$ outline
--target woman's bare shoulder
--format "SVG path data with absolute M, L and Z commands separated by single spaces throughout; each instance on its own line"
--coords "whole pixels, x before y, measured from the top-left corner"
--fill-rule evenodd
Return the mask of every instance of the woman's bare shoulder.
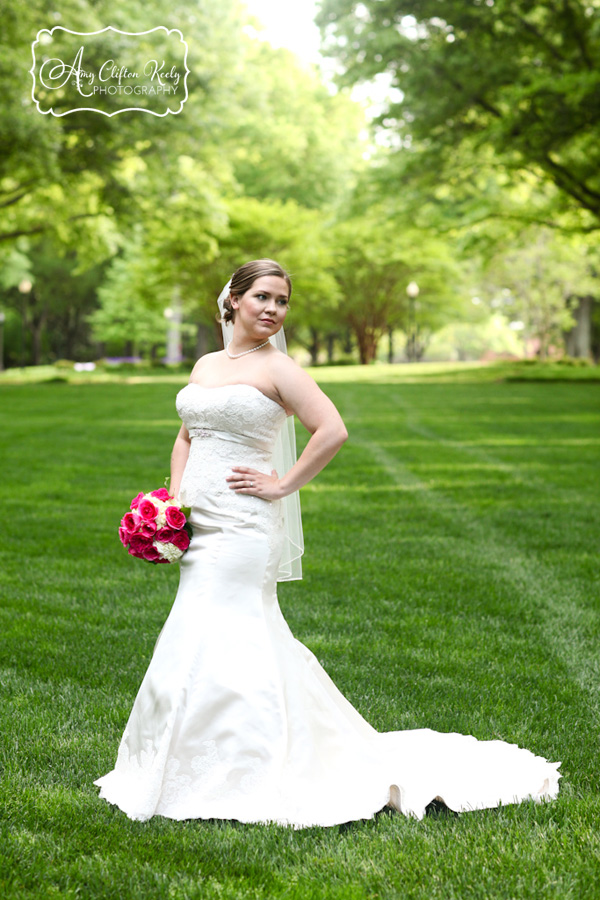
M 293 381 L 305 384 L 313 381 L 310 375 L 297 363 L 289 356 L 284 353 L 278 351 L 269 359 L 270 367 L 270 373 L 274 381 L 282 380 L 285 382 Z
M 290 412 L 300 416 L 300 412 L 305 404 L 314 404 L 316 399 L 322 392 L 312 377 L 297 363 L 287 355 L 279 353 L 270 360 L 271 366 L 269 374 L 274 388 L 282 405 Z
M 199 358 L 195 364 L 190 375 L 190 380 L 197 380 L 197 376 L 204 372 L 208 371 L 218 360 L 222 358 L 224 351 L 216 351 L 205 354 Z

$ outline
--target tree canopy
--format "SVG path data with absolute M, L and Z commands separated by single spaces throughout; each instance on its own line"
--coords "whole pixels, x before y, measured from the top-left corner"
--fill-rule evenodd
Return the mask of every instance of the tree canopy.
M 0 65 L 5 87 L 0 103 L 0 303 L 7 312 L 8 363 L 94 356 L 108 348 L 158 357 L 164 352 L 168 307 L 183 315 L 186 356 L 218 346 L 214 299 L 235 268 L 250 257 L 275 256 L 294 277 L 293 303 L 286 329 L 292 345 L 305 348 L 315 363 L 341 349 L 345 360 L 374 361 L 385 334 L 392 359 L 394 331 L 403 332 L 406 359 L 419 359 L 435 331 L 450 322 L 472 321 L 471 295 L 482 297 L 481 309 L 494 316 L 498 297 L 510 297 L 514 314 L 542 349 L 559 344 L 561 331 L 592 306 L 598 293 L 598 262 L 593 240 L 600 221 L 599 52 L 598 1 L 561 0 L 557 5 L 504 0 L 323 0 L 319 20 L 330 49 L 338 58 L 340 91 L 326 84 L 317 69 L 258 39 L 237 0 L 177 2 L 166 10 L 157 0 L 65 0 L 58 9 L 47 0 L 0 9 Z M 188 45 L 188 98 L 180 113 L 162 118 L 128 111 L 111 118 L 82 111 L 59 117 L 39 114 L 31 100 L 31 43 L 40 29 L 58 24 L 82 32 L 102 29 L 107 22 L 127 33 L 162 26 L 180 29 Z M 388 80 L 387 98 L 370 137 L 364 107 L 350 97 L 350 86 L 377 76 Z M 418 294 L 406 293 L 409 282 L 418 283 Z
M 432 184 L 446 169 L 456 173 L 453 163 L 457 151 L 484 153 L 489 145 L 503 170 L 517 176 L 527 173 L 550 181 L 560 193 L 564 207 L 582 211 L 582 227 L 600 226 L 600 37 L 598 0 L 562 0 L 558 2 L 518 0 L 323 0 L 319 21 L 328 40 L 327 47 L 343 64 L 342 82 L 355 83 L 385 73 L 393 89 L 380 118 L 381 127 L 393 133 L 411 170 Z

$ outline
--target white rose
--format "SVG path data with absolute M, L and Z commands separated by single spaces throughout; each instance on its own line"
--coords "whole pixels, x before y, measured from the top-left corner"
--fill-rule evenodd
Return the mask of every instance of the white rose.
M 165 527 L 166 523 L 166 516 L 165 512 L 166 508 L 170 505 L 170 501 L 162 501 L 155 498 L 152 498 L 158 510 L 158 514 L 156 520 L 157 527 L 159 528 Z
M 154 544 L 162 559 L 166 559 L 171 563 L 180 559 L 184 552 L 174 545 L 170 543 L 164 543 L 159 541 L 155 541 Z

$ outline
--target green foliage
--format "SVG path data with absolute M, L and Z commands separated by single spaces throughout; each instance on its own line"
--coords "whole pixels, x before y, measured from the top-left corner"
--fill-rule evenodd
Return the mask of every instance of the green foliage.
M 447 246 L 443 242 L 416 230 L 399 230 L 394 222 L 386 220 L 382 208 L 372 208 L 370 215 L 340 223 L 336 232 L 336 241 L 339 247 L 336 274 L 343 298 L 339 317 L 351 327 L 356 338 L 362 363 L 369 363 L 375 358 L 380 338 L 386 329 L 400 326 L 408 333 L 418 326 L 422 342 L 460 308 L 459 272 Z M 418 300 L 411 306 L 405 289 L 411 281 L 419 282 Z
M 333 249 L 326 233 L 336 210 L 349 195 L 362 162 L 359 133 L 365 122 L 361 108 L 343 95 L 332 96 L 312 69 L 304 69 L 292 57 L 244 34 L 245 16 L 233 0 L 214 5 L 198 1 L 165 9 L 163 4 L 70 2 L 57 13 L 47 0 L 37 0 L 31 5 L 1 12 L 6 69 L 13 72 L 15 92 L 5 94 L 0 111 L 0 132 L 12 138 L 0 146 L 0 201 L 4 211 L 0 240 L 13 243 L 18 236 L 48 235 L 60 258 L 76 253 L 79 270 L 91 269 L 109 255 L 115 260 L 100 294 L 100 307 L 92 318 L 96 338 L 151 343 L 158 339 L 160 317 L 177 291 L 187 316 L 207 332 L 214 326 L 214 299 L 232 271 L 249 257 L 279 256 L 295 275 L 296 290 L 290 328 L 302 342 L 307 334 L 330 327 L 339 291 L 331 273 Z M 107 22 L 125 30 L 144 30 L 159 24 L 180 28 L 189 46 L 189 97 L 180 115 L 162 119 L 131 113 L 108 118 L 84 112 L 57 118 L 39 115 L 29 98 L 30 43 L 40 27 L 59 23 L 85 32 L 100 28 Z M 24 243 L 14 250 L 4 280 L 7 286 L 29 269 L 35 245 Z M 48 355 L 47 332 L 54 303 L 41 320 L 37 359 Z M 23 332 L 31 326 L 28 318 L 23 319 Z
M 530 335 L 557 346 L 576 297 L 597 295 L 593 244 L 575 236 L 597 226 L 598 156 L 595 50 L 598 38 L 593 19 L 569 3 L 554 17 L 547 3 L 460 3 L 456 0 L 388 0 L 358 4 L 345 0 L 326 0 L 320 18 L 335 43 L 349 83 L 387 70 L 397 88 L 379 124 L 379 144 L 366 147 L 364 110 L 343 91 L 332 95 L 317 72 L 253 36 L 245 11 L 233 0 L 165 5 L 157 2 L 68 0 L 57 10 L 46 0 L 0 10 L 0 66 L 7 87 L 0 102 L 0 240 L 4 244 L 1 305 L 11 310 L 9 360 L 14 364 L 23 344 L 27 361 L 94 355 L 88 323 L 93 321 L 95 337 L 151 347 L 162 342 L 163 310 L 180 297 L 186 322 L 187 353 L 197 329 L 197 353 L 218 345 L 214 300 L 234 269 L 250 257 L 273 256 L 293 273 L 295 289 L 286 331 L 290 340 L 308 349 L 314 363 L 341 346 L 345 360 L 356 359 L 352 339 L 363 363 L 374 358 L 381 335 L 403 329 L 410 359 L 420 358 L 437 328 L 469 316 L 464 307 L 473 291 L 491 300 L 509 291 Z M 88 32 L 110 23 L 128 32 L 163 25 L 181 29 L 189 48 L 189 97 L 181 113 L 164 119 L 132 113 L 111 118 L 84 112 L 59 118 L 39 115 L 30 100 L 30 44 L 39 28 L 58 24 Z M 34 259 L 42 280 L 48 250 L 57 257 L 52 290 L 36 283 Z M 415 280 L 421 290 L 414 304 L 407 303 L 406 283 Z M 25 298 L 14 287 L 27 276 L 35 284 Z M 569 237 L 548 239 L 545 228 L 562 229 Z
M 122 246 L 146 239 L 146 256 L 141 277 L 125 286 L 121 269 L 119 280 L 132 303 L 142 297 L 161 311 L 178 282 L 186 292 L 194 292 L 193 263 L 197 266 L 216 252 L 214 236 L 222 219 L 219 195 L 231 180 L 230 169 L 222 163 L 213 142 L 207 152 L 198 137 L 207 127 L 219 131 L 226 100 L 229 64 L 236 54 L 234 3 L 228 0 L 209 10 L 200 0 L 165 10 L 162 4 L 129 2 L 124 6 L 107 0 L 97 5 L 84 2 L 62 4 L 60 12 L 45 0 L 37 0 L 32 4 L 2 10 L 3 63 L 15 83 L 15 92 L 5 90 L 0 111 L 0 132 L 8 138 L 0 147 L 0 201 L 4 212 L 0 240 L 13 240 L 20 235 L 48 235 L 61 259 L 76 255 L 78 271 L 91 270 Z M 158 24 L 182 28 L 195 64 L 188 83 L 189 97 L 184 113 L 162 119 L 130 113 L 111 118 L 91 113 L 78 113 L 58 118 L 40 115 L 30 101 L 31 79 L 26 70 L 31 64 L 31 42 L 40 28 L 60 23 L 75 30 L 91 31 L 109 23 L 126 31 L 146 30 Z M 68 298 L 69 290 L 64 284 L 61 292 L 23 319 L 21 328 L 32 332 L 34 359 L 49 353 L 50 344 L 59 343 L 60 297 Z M 71 302 L 68 315 L 79 322 L 76 344 L 85 337 L 85 320 Z M 18 249 L 32 260 L 38 249 L 34 244 L 25 244 Z M 44 287 L 37 284 L 26 302 L 31 306 Z M 153 315 L 138 310 L 147 330 Z M 59 355 L 73 355 L 72 346 L 60 348 Z M 75 274 L 64 266 L 63 282 Z M 186 266 L 177 266 L 178 257 L 186 260 Z M 44 337 L 49 330 L 54 331 L 49 342 Z
M 28 334 L 29 340 L 25 357 L 18 360 L 21 364 L 29 357 L 34 364 L 39 364 L 43 356 L 53 358 L 64 357 L 87 356 L 89 336 L 86 326 L 86 315 L 95 307 L 98 287 L 104 274 L 104 261 L 100 245 L 97 249 L 96 263 L 91 265 L 89 252 L 79 253 L 67 244 L 59 242 L 51 232 L 42 238 L 20 238 L 20 244 L 28 249 L 26 254 L 13 248 L 7 254 L 7 268 L 4 274 L 9 289 L 4 293 L 3 304 L 20 317 L 20 332 Z M 27 290 L 18 290 L 27 286 L 28 281 L 31 287 Z M 14 342 L 11 350 L 15 356 Z
M 507 355 L 517 357 L 522 356 L 524 350 L 523 343 L 516 331 L 509 328 L 507 318 L 496 313 L 483 320 L 463 321 L 447 325 L 434 335 L 427 349 L 427 359 L 431 360 L 440 359 L 477 360 L 489 354 L 503 356 Z
M 486 158 L 486 148 L 492 148 L 505 175 L 519 179 L 527 169 L 553 183 L 571 207 L 585 211 L 582 223 L 597 227 L 600 214 L 600 73 L 595 63 L 600 53 L 600 33 L 597 27 L 597 1 L 586 4 L 496 0 L 492 3 L 452 0 L 366 0 L 358 5 L 354 0 L 325 0 L 318 20 L 331 39 L 330 46 L 343 65 L 346 84 L 370 78 L 385 71 L 396 90 L 382 115 L 382 124 L 396 135 L 412 172 L 433 185 L 442 173 L 455 172 L 456 151 Z
M 191 189 L 178 195 L 173 201 L 177 208 L 158 212 L 147 228 L 139 226 L 123 250 L 122 257 L 115 260 L 100 294 L 101 309 L 93 317 L 97 339 L 107 340 L 120 333 L 124 339 L 138 317 L 138 328 L 159 330 L 164 308 L 172 304 L 174 284 L 189 318 L 207 327 L 214 323 L 217 312 L 216 298 L 234 270 L 247 258 L 274 257 L 292 273 L 294 281 L 293 303 L 286 330 L 289 337 L 300 336 L 303 328 L 323 328 L 334 314 L 338 291 L 337 285 L 330 271 L 333 265 L 333 251 L 330 238 L 320 213 L 300 206 L 294 201 L 262 200 L 246 197 L 236 197 L 223 202 L 213 221 L 206 221 L 204 231 L 199 220 L 194 224 L 186 212 L 194 201 Z
M 31 267 L 32 263 L 28 255 L 23 251 L 27 245 L 23 246 L 24 242 L 20 241 L 21 249 L 15 244 L 11 246 L 4 246 L 0 252 L 0 284 L 4 289 L 8 289 L 16 287 L 24 281 L 31 281 L 33 277 L 33 273 Z
M 542 228 L 523 230 L 517 237 L 511 236 L 506 243 L 499 240 L 485 266 L 480 292 L 489 301 L 492 308 L 501 309 L 514 320 L 521 322 L 524 337 L 535 340 L 539 346 L 539 353 L 544 359 L 552 345 L 561 347 L 562 335 L 573 327 L 574 320 L 569 307 L 582 295 L 598 295 L 598 251 L 594 242 L 580 236 L 567 237 Z
M 351 0 L 325 0 L 319 19 L 332 51 L 342 63 L 341 83 L 348 85 L 378 77 L 388 78 L 390 85 L 377 126 L 381 147 L 374 158 L 360 215 L 378 198 L 399 228 L 418 228 L 443 238 L 460 258 L 472 293 L 510 300 L 513 319 L 524 321 L 526 333 L 545 355 L 549 347 L 561 348 L 564 334 L 574 323 L 569 309 L 582 296 L 598 297 L 594 243 L 579 237 L 598 228 L 600 217 L 600 140 L 599 73 L 594 61 L 600 51 L 600 33 L 596 26 L 597 4 L 528 2 L 501 0 L 465 4 L 459 0 L 367 0 L 359 5 Z
M 136 289 L 137 277 L 142 281 L 145 272 L 136 272 L 136 261 L 130 257 L 118 257 L 113 262 L 105 282 L 99 291 L 100 306 L 88 317 L 94 341 L 119 347 L 122 354 L 124 346 L 130 345 L 130 355 L 147 354 L 157 344 L 164 343 L 166 330 L 166 321 L 162 311 L 151 308 L 141 299 L 140 294 Z
M 226 139 L 235 177 L 246 195 L 262 199 L 291 200 L 310 209 L 327 209 L 338 207 L 352 190 L 358 172 L 363 168 L 361 132 L 366 127 L 362 108 L 343 93 L 332 95 L 323 84 L 316 71 L 302 67 L 291 52 L 281 49 L 276 50 L 264 42 L 247 40 L 238 67 L 234 98 L 235 107 Z

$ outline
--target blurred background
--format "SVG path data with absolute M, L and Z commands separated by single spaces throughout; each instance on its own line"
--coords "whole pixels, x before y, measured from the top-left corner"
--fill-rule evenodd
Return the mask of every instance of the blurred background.
M 537 358 L 589 366 L 600 357 L 600 0 L 537 2 L 525 0 L 332 0 L 277 3 L 266 0 L 191 0 L 166 6 L 155 1 L 11 0 L 0 11 L 0 369 L 47 365 L 63 368 L 188 366 L 199 355 L 221 347 L 214 300 L 234 269 L 249 258 L 275 257 L 293 275 L 294 291 L 286 328 L 291 353 L 304 365 Z M 109 117 L 92 112 L 42 116 L 32 100 L 31 45 L 39 30 L 56 25 L 86 33 L 109 25 L 130 33 L 162 26 L 179 29 L 188 45 L 188 98 L 180 114 L 160 117 L 132 111 Z

